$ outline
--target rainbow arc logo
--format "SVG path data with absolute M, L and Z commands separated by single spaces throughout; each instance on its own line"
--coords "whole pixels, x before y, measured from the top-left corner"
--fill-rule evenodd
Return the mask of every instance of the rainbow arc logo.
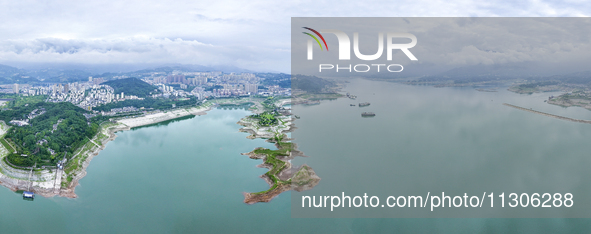
M 303 28 L 308 30 L 312 32 L 318 36 L 323 42 L 327 51 L 328 51 L 328 47 L 326 42 L 323 36 L 317 31 L 311 28 L 307 27 L 303 27 Z M 312 34 L 307 32 L 302 32 L 305 34 L 310 36 L 314 39 L 316 40 L 316 41 L 319 45 L 322 51 L 323 49 L 322 44 L 321 44 L 319 39 Z

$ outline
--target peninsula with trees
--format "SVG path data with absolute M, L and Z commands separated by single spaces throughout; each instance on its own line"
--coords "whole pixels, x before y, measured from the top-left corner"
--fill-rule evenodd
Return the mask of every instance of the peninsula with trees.
M 110 141 L 116 139 L 116 132 L 170 120 L 205 114 L 210 108 L 248 104 L 253 113 L 237 122 L 244 127 L 239 130 L 251 134 L 247 138 L 263 138 L 275 145 L 277 149 L 257 148 L 245 154 L 254 159 L 262 160 L 260 167 L 269 168 L 268 172 L 260 176 L 270 184 L 269 190 L 245 193 L 245 203 L 267 202 L 283 192 L 291 190 L 301 191 L 313 188 L 321 180 L 309 165 L 292 166 L 291 159 L 303 155 L 285 134 L 295 129 L 291 111 L 285 104 L 303 104 L 345 96 L 338 93 L 343 84 L 311 76 L 295 76 L 273 73 L 236 73 L 185 71 L 170 69 L 155 69 L 115 75 L 111 73 L 98 77 L 88 77 L 88 82 L 78 78 L 74 82 L 58 83 L 48 83 L 40 80 L 23 84 L 0 85 L 0 184 L 14 191 L 22 190 L 32 192 L 46 197 L 57 196 L 76 198 L 75 188 L 85 175 L 90 162 Z M 6 80 L 17 81 L 25 78 L 12 76 Z M 292 85 L 296 94 L 292 95 Z
M 120 73 L 91 74 L 85 78 L 80 77 L 81 73 L 64 71 L 58 74 L 61 78 L 44 77 L 37 73 L 0 65 L 0 184 L 14 191 L 21 190 L 30 191 L 46 197 L 56 196 L 76 197 L 74 190 L 79 180 L 86 175 L 86 170 L 92 158 L 105 148 L 108 142 L 116 138 L 115 132 L 153 124 L 164 121 L 204 114 L 213 107 L 237 100 L 263 100 L 268 97 L 290 97 L 290 75 L 269 73 L 262 74 L 207 71 L 199 71 L 185 67 L 175 67 Z M 51 72 L 43 75 L 52 76 Z M 259 102 L 256 106 L 263 108 Z M 271 115 L 264 115 L 272 119 Z

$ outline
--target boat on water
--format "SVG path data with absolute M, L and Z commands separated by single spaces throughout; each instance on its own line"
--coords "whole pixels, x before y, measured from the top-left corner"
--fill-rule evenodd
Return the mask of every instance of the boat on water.
M 374 117 L 375 115 L 375 113 L 371 112 L 364 112 L 360 115 L 363 117 Z
M 293 116 L 297 119 L 300 119 L 300 116 L 296 115 Z
M 357 106 L 354 104 L 350 104 L 350 106 Z
M 23 198 L 26 199 L 34 199 L 35 195 L 33 192 L 25 191 L 23 193 Z
M 363 103 L 359 103 L 359 107 L 369 106 L 371 104 L 369 102 L 365 102 Z
M 349 93 L 347 93 L 346 96 L 351 99 L 354 99 L 358 96 L 352 95 Z

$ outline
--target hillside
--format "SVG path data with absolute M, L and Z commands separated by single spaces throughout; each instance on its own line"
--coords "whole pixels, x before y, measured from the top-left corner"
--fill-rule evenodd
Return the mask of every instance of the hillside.
M 322 79 L 318 77 L 314 76 L 298 75 L 292 75 L 291 81 L 292 89 L 299 89 L 305 91 L 309 93 L 320 93 L 325 92 L 327 88 L 337 87 L 333 81 Z
M 135 78 L 125 78 L 127 79 L 111 80 L 101 84 L 108 85 L 113 88 L 115 93 L 118 94 L 122 92 L 126 95 L 134 95 L 140 97 L 146 97 L 157 88 L 139 79 Z
M 68 102 L 54 103 L 40 102 L 32 105 L 17 107 L 10 110 L 5 110 L 0 112 L 0 119 L 7 123 L 13 120 L 20 120 L 29 118 L 28 125 L 21 126 L 13 125 L 1 141 L 9 149 L 16 150 L 16 153 L 12 152 L 5 159 L 14 165 L 21 166 L 29 166 L 38 165 L 55 166 L 58 160 L 61 160 L 67 152 L 67 158 L 72 157 L 74 151 L 84 144 L 97 133 L 98 123 L 89 123 L 83 114 L 87 111 Z

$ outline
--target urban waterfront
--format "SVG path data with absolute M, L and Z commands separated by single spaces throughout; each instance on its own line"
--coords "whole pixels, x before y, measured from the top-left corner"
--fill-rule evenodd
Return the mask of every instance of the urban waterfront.
M 584 219 L 291 219 L 291 192 L 283 193 L 269 203 L 244 204 L 242 192 L 266 191 L 268 184 L 258 177 L 268 170 L 255 167 L 261 162 L 240 154 L 258 147 L 274 148 L 262 139 L 246 140 L 247 133 L 240 133 L 237 121 L 251 112 L 241 109 L 225 110 L 215 109 L 202 116 L 144 127 L 117 133 L 118 137 L 94 158 L 76 190 L 77 199 L 37 197 L 33 202 L 22 200 L 20 195 L 5 188 L 0 189 L 0 226 L 3 233 L 113 233 L 130 232 L 153 233 L 267 233 L 271 232 L 294 233 L 388 233 L 396 231 L 410 233 L 441 232 L 455 233 L 494 232 L 535 232 L 584 231 L 591 225 Z M 488 186 L 503 178 L 488 178 L 496 170 L 505 169 L 507 179 L 523 179 L 523 183 L 560 182 L 577 174 L 580 180 L 567 185 L 577 189 L 591 173 L 583 170 L 591 159 L 583 158 L 591 149 L 586 140 L 591 134 L 591 125 L 568 122 L 533 114 L 503 106 L 505 102 L 563 116 L 591 120 L 591 112 L 580 108 L 564 108 L 543 103 L 550 94 L 518 95 L 500 88 L 498 92 L 479 92 L 471 88 L 437 88 L 353 79 L 346 90 L 358 96 L 357 101 L 344 98 L 311 106 L 293 106 L 293 112 L 302 118 L 294 122 L 298 128 L 292 135 L 300 150 L 310 157 L 294 159 L 294 164 L 308 163 L 323 180 L 310 193 L 329 193 L 334 190 L 383 193 L 394 192 L 391 187 L 377 191 L 374 183 L 362 183 L 377 173 L 384 173 L 382 179 L 403 192 L 411 192 L 413 187 L 429 186 L 440 182 L 432 176 L 414 180 L 408 176 L 416 171 L 433 171 L 427 175 L 448 174 L 451 164 L 457 164 L 458 173 L 473 176 L 467 183 L 473 180 L 487 181 Z M 381 168 L 358 158 L 371 157 L 390 168 L 391 174 Z M 375 118 L 362 118 L 358 115 L 364 111 L 376 112 Z M 349 103 L 372 102 L 368 107 L 350 107 Z M 500 144 L 502 151 L 492 151 L 492 144 Z M 521 175 L 517 167 L 533 169 Z M 509 170 L 497 162 L 511 162 Z M 508 157 L 495 161 L 500 152 Z M 542 168 L 555 168 L 544 175 Z M 522 149 L 506 142 L 525 145 Z M 564 176 L 559 178 L 555 172 L 561 171 Z M 459 183 L 457 189 L 463 189 Z

